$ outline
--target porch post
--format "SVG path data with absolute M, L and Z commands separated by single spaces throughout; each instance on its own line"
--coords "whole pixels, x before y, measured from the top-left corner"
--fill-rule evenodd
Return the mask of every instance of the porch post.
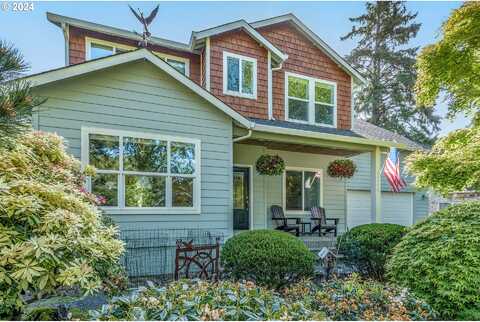
M 378 223 L 382 221 L 381 198 L 381 152 L 380 147 L 376 146 L 374 151 L 371 152 L 371 210 L 372 222 L 376 222 Z

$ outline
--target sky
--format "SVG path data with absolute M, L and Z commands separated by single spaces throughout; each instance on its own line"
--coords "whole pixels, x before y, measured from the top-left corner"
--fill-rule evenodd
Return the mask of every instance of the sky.
M 94 1 L 84 2 L 57 2 L 33 2 L 33 11 L 21 12 L 13 12 L 13 2 L 8 2 L 8 8 L 3 4 L 0 10 L 0 39 L 13 43 L 24 55 L 31 66 L 31 74 L 64 66 L 64 40 L 61 29 L 47 21 L 45 12 L 50 12 L 133 31 L 141 31 L 141 27 L 129 10 L 127 4 L 148 12 L 160 3 L 160 10 L 150 29 L 154 36 L 187 43 L 192 30 L 197 31 L 240 19 L 254 21 L 288 13 L 293 13 L 342 56 L 346 56 L 356 45 L 355 40 L 341 41 L 340 37 L 349 32 L 352 26 L 348 18 L 361 15 L 364 11 L 364 2 L 335 1 L 317 2 L 199 2 L 176 1 L 144 2 L 98 2 Z M 410 45 L 422 47 L 439 39 L 441 23 L 448 18 L 452 10 L 461 6 L 460 2 L 413 2 L 407 2 L 407 9 L 418 13 L 417 20 L 422 26 L 416 38 L 411 40 Z M 468 118 L 461 116 L 453 120 L 442 120 L 440 135 L 444 135 L 450 131 L 468 125 Z M 446 112 L 446 104 L 440 102 L 436 107 L 437 113 L 443 117 Z

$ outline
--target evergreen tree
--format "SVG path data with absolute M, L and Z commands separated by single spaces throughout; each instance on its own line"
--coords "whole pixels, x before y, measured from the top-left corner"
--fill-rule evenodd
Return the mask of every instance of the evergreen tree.
M 364 75 L 369 83 L 355 95 L 357 115 L 374 124 L 390 130 L 423 144 L 432 144 L 435 139 L 434 134 L 438 131 L 439 117 L 433 114 L 432 109 L 417 109 L 415 105 L 414 87 L 416 79 L 415 58 L 419 47 L 408 48 L 408 43 L 410 39 L 415 37 L 421 25 L 414 21 L 417 15 L 407 11 L 404 2 L 383 2 L 366 3 L 366 13 L 358 17 L 349 18 L 354 25 L 351 31 L 340 39 L 359 39 L 357 46 L 346 59 Z
M 23 80 L 17 78 L 21 76 L 28 70 L 29 66 L 25 61 L 23 56 L 16 48 L 4 41 L 0 40 L 0 141 L 6 138 L 14 136 L 29 128 L 30 124 L 30 119 L 33 108 L 45 101 L 37 98 L 32 95 L 29 83 Z

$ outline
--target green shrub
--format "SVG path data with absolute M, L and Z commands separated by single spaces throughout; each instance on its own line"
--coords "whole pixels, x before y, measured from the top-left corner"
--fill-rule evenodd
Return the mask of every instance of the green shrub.
M 394 224 L 388 224 L 374 223 L 357 226 L 347 232 L 343 235 L 338 237 L 339 251 L 345 255 L 345 261 L 356 268 L 362 276 L 370 277 L 383 280 L 385 271 L 385 263 L 388 255 L 390 255 L 393 247 L 398 243 L 406 232 L 406 227 Z
M 423 301 L 416 298 L 407 291 L 394 286 L 386 284 L 373 280 L 363 280 L 358 275 L 354 274 L 345 280 L 340 279 L 334 280 L 318 285 L 310 283 L 299 283 L 284 290 L 283 294 L 287 302 L 300 301 L 312 310 L 325 313 L 328 320 L 430 320 L 436 318 L 435 311 L 427 304 Z
M 480 308 L 476 307 L 478 308 L 467 309 L 461 312 L 456 316 L 456 320 L 469 321 L 480 321 Z
M 60 287 L 74 287 L 89 292 L 102 288 L 102 282 L 108 282 L 116 270 L 118 260 L 123 251 L 123 243 L 117 239 L 117 229 L 113 226 L 105 226 L 102 222 L 102 214 L 95 204 L 95 196 L 81 190 L 84 180 L 79 161 L 66 153 L 62 140 L 58 135 L 33 132 L 17 137 L 13 146 L 8 147 L 0 146 L 0 318 L 11 318 L 13 314 L 17 314 L 23 304 L 22 295 L 27 294 L 37 297 L 52 294 Z M 93 174 L 91 169 L 87 169 L 89 174 Z
M 152 285 L 148 288 L 141 288 L 130 296 L 114 298 L 109 304 L 96 311 L 91 311 L 91 318 L 97 320 L 316 320 L 324 319 L 324 315 L 318 312 L 312 312 L 299 301 L 286 302 L 278 293 L 256 286 L 253 282 L 241 283 L 234 283 L 227 281 L 212 283 L 204 281 L 196 281 L 186 280 L 172 283 L 166 287 L 156 288 Z
M 394 249 L 392 257 L 387 261 L 387 273 L 390 278 L 401 285 L 409 288 L 439 311 L 444 319 L 450 319 L 460 312 L 476 306 L 480 301 L 480 202 L 471 202 L 452 206 L 435 213 L 422 222 L 415 225 Z
M 302 241 L 290 234 L 283 232 L 272 230 L 255 230 L 241 233 L 227 240 L 221 252 L 221 262 L 226 274 L 236 279 L 242 279 L 251 280 L 261 285 L 276 287 L 280 287 L 297 280 L 313 276 L 313 272 L 315 257 L 309 250 Z

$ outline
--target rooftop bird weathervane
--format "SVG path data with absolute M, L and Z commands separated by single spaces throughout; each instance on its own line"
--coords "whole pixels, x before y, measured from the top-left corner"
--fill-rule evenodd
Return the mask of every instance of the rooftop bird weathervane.
M 152 11 L 148 17 L 144 17 L 143 12 L 141 12 L 139 8 L 135 11 L 129 4 L 129 7 L 132 12 L 138 20 L 142 23 L 144 30 L 142 35 L 142 41 L 138 44 L 142 47 L 146 48 L 148 44 L 148 39 L 150 38 L 151 34 L 148 29 L 148 27 L 152 22 L 158 13 L 159 5 Z

